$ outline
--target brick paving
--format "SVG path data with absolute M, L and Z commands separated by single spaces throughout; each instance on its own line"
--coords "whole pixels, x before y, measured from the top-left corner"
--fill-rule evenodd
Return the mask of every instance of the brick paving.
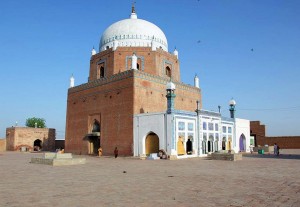
M 56 167 L 29 163 L 31 157 L 39 157 L 43 154 L 12 152 L 1 152 L 0 159 L 0 207 L 37 206 L 41 207 L 56 206 L 76 207 L 87 206 L 207 206 L 294 206 L 300 206 L 300 150 L 293 150 L 277 157 L 270 155 L 245 155 L 242 161 L 220 161 L 197 158 L 171 161 L 167 160 L 142 160 L 121 157 L 117 158 L 81 156 L 87 158 L 87 163 L 83 165 L 63 166 Z

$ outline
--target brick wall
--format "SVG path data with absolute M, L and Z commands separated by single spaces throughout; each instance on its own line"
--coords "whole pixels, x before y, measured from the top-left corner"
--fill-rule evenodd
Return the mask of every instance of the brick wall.
M 0 152 L 3 151 L 1 152 L 6 151 L 6 139 L 0 139 Z
M 101 138 L 100 142 L 104 155 L 112 155 L 115 147 L 118 146 L 120 155 L 132 155 L 133 119 L 133 88 L 132 73 L 126 72 L 112 78 L 104 80 L 100 80 L 73 88 L 69 89 L 67 107 L 66 133 L 65 144 L 65 148 L 66 152 L 71 152 L 77 154 L 87 154 L 89 151 L 88 147 L 89 143 L 85 140 L 86 135 L 92 132 L 92 125 L 95 118 L 100 123 L 101 131 Z
M 104 155 L 113 155 L 114 147 L 118 147 L 120 155 L 132 155 L 133 139 L 133 118 L 134 114 L 157 112 L 163 112 L 167 110 L 166 87 L 168 79 L 156 76 L 139 71 L 129 70 L 110 77 L 106 79 L 91 81 L 85 84 L 69 89 L 67 107 L 66 131 L 65 146 L 66 152 L 71 152 L 77 154 L 88 154 L 89 150 L 89 142 L 84 138 L 91 132 L 93 123 L 95 118 L 100 123 L 101 131 L 100 142 Z M 201 93 L 200 89 L 179 82 L 175 82 L 176 90 L 175 108 L 181 110 L 194 111 L 196 108 L 196 100 L 201 100 Z
M 265 125 L 263 125 L 259 122 L 261 121 L 250 121 L 250 135 L 253 136 L 254 136 L 255 146 L 261 145 L 262 146 L 263 146 L 262 141 L 265 137 Z
M 262 146 L 268 144 L 266 145 L 273 146 L 275 142 L 281 149 L 300 149 L 300 136 L 281 136 L 277 137 L 267 137 L 260 139 L 258 144 Z
M 42 150 L 47 151 L 54 151 L 55 149 L 55 129 L 46 128 L 42 128 L 20 127 L 11 127 L 6 129 L 6 149 L 10 151 L 13 151 L 18 150 L 23 146 L 24 146 L 30 149 L 28 150 L 33 150 L 34 141 L 38 139 L 41 140 Z
M 176 86 L 176 90 L 175 109 L 182 110 L 193 111 L 197 108 L 196 101 L 200 100 L 200 109 L 202 104 L 200 89 L 180 82 L 180 74 L 179 61 L 176 56 L 161 49 L 154 51 L 149 47 L 119 47 L 114 51 L 110 48 L 91 57 L 90 63 L 89 82 L 69 89 L 68 93 L 66 126 L 65 151 L 77 154 L 88 154 L 95 150 L 90 143 L 92 141 L 89 134 L 91 133 L 93 124 L 95 120 L 99 123 L 101 128 L 100 135 L 100 144 L 103 151 L 103 155 L 112 155 L 116 146 L 118 147 L 120 155 L 133 155 L 133 117 L 135 114 L 156 112 L 163 112 L 167 110 L 166 89 L 166 84 L 171 80 L 166 73 L 166 67 L 170 68 L 172 76 L 172 80 Z M 139 70 L 131 70 L 131 57 L 135 53 L 138 58 Z M 100 68 L 104 66 L 104 77 L 100 78 Z
M 260 124 L 260 121 L 251 121 L 250 124 L 250 128 L 251 136 L 254 136 L 255 138 L 255 143 L 257 147 L 259 145 L 262 146 L 266 145 L 273 146 L 275 142 L 281 149 L 300 149 L 300 136 L 286 136 L 266 137 L 265 134 L 265 125 Z
M 135 53 L 138 58 L 137 63 L 138 61 L 140 71 L 146 72 L 146 73 L 162 77 L 168 78 L 165 72 L 165 68 L 168 66 L 171 70 L 173 80 L 180 82 L 180 74 L 179 61 L 176 56 L 158 48 L 156 51 L 152 51 L 150 47 L 118 47 L 114 52 L 111 48 L 101 52 L 91 57 L 90 63 L 90 67 L 89 80 L 92 81 L 98 79 L 99 73 L 97 65 L 102 65 L 105 69 L 105 77 L 109 77 L 115 74 L 117 74 L 131 69 L 131 56 Z

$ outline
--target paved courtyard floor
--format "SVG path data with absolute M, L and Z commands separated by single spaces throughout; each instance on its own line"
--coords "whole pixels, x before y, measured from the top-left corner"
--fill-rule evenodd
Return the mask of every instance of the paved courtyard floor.
M 86 155 L 87 161 L 86 165 L 61 166 L 56 167 L 29 163 L 31 157 L 39 157 L 43 154 L 14 152 L 0 152 L 0 207 L 24 207 L 29 206 L 50 207 L 117 206 L 217 206 L 257 206 L 261 207 L 268 206 L 289 206 L 300 207 L 300 151 L 291 150 L 278 157 L 268 155 L 246 154 L 241 162 L 206 160 L 202 158 L 197 158 L 171 161 L 167 160 L 140 160 L 132 158 L 91 157 Z

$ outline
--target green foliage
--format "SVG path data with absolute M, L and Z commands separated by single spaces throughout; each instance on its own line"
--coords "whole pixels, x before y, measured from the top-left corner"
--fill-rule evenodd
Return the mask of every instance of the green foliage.
M 45 120 L 46 119 L 33 117 L 31 118 L 26 119 L 26 126 L 29 127 L 35 127 L 35 123 L 37 124 L 37 128 L 46 128 Z

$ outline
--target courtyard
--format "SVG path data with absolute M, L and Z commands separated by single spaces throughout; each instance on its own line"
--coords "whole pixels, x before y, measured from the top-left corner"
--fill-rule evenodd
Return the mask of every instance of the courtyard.
M 35 206 L 43 207 L 50 206 L 70 206 L 74 207 L 89 206 L 261 206 L 300 206 L 300 150 L 282 150 L 283 154 L 278 157 L 271 155 L 245 154 L 242 161 L 217 161 L 204 158 L 197 158 L 177 160 L 141 160 L 129 157 L 118 157 L 117 159 L 110 157 L 79 156 L 87 158 L 87 163 L 83 165 L 63 166 L 55 167 L 46 165 L 30 164 L 31 157 L 40 157 L 43 153 L 0 152 L 0 207 Z

